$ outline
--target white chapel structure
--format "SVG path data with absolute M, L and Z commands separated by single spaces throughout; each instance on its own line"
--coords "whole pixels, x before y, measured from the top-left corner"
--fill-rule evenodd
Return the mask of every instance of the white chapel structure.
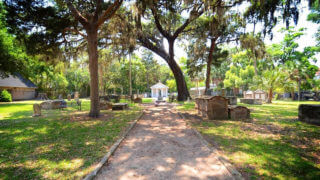
M 161 96 L 162 97 L 168 97 L 168 90 L 169 88 L 167 86 L 163 84 L 159 81 L 158 83 L 150 87 L 151 89 L 151 97 L 153 98 L 157 98 Z

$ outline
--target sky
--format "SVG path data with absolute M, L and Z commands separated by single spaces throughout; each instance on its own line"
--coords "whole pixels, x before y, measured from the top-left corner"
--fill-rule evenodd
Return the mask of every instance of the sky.
M 317 31 L 319 25 L 313 23 L 309 21 L 307 21 L 307 17 L 310 12 L 308 8 L 308 6 L 307 1 L 302 1 L 300 8 L 299 20 L 297 25 L 291 24 L 291 25 L 296 27 L 296 29 L 302 28 L 307 28 L 304 35 L 300 37 L 300 38 L 297 42 L 299 43 L 299 47 L 298 50 L 303 50 L 304 47 L 308 46 L 312 46 L 316 45 L 316 43 L 314 35 Z M 274 35 L 272 40 L 268 37 L 265 38 L 265 41 L 266 45 L 270 45 L 274 43 L 278 43 L 282 41 L 284 36 L 284 34 L 278 31 L 283 27 L 285 27 L 285 24 L 281 21 L 274 27 L 273 32 Z M 184 49 L 183 48 L 178 46 L 179 42 L 175 42 L 175 59 L 178 60 L 182 57 L 187 57 L 187 55 Z M 158 55 L 154 54 L 155 57 L 160 64 L 166 64 L 164 60 L 160 57 Z M 316 55 L 316 59 L 318 59 L 317 66 L 320 67 L 320 54 Z M 164 45 L 167 50 L 168 50 L 168 44 L 165 39 Z M 142 51 L 142 49 L 140 49 L 138 53 L 139 55 Z M 252 27 L 248 26 L 247 28 L 248 30 Z M 256 27 L 256 30 L 259 30 L 259 27 Z

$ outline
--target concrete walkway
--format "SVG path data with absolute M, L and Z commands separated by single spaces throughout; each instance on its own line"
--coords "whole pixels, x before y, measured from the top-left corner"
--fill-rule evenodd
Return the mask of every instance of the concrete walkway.
M 98 179 L 148 179 L 152 180 L 161 179 L 165 180 L 174 179 L 235 179 L 223 164 L 217 159 L 216 154 L 212 153 L 200 140 L 193 130 L 187 127 L 186 122 L 176 113 L 170 112 L 167 106 L 156 107 L 152 106 L 146 110 L 145 114 L 115 152 L 113 156 L 109 160 L 102 168 L 95 178 Z

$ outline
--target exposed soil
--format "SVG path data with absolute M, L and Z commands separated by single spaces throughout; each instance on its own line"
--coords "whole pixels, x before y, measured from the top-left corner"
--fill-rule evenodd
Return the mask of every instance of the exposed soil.
M 199 138 L 192 129 L 189 128 L 184 120 L 176 113 L 170 111 L 168 106 L 160 106 L 156 107 L 152 106 L 146 109 L 146 112 L 128 136 L 121 144 L 114 154 L 98 173 L 95 179 L 166 179 L 235 179 L 222 163 L 217 158 L 217 154 L 213 153 L 206 145 L 202 144 Z

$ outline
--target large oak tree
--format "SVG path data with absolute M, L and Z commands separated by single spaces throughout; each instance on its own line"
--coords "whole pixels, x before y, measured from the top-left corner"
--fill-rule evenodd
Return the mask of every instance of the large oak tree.
M 116 0 L 112 3 L 108 4 L 107 8 L 103 11 L 103 0 L 96 0 L 93 5 L 89 6 L 89 8 L 86 6 L 79 6 L 83 3 L 76 3 L 79 5 L 78 10 L 70 0 L 66 0 L 67 5 L 73 16 L 82 26 L 86 33 L 85 34 L 75 28 L 71 29 L 82 36 L 87 40 L 87 46 L 89 58 L 90 83 L 91 90 L 90 91 L 91 106 L 89 116 L 92 117 L 98 117 L 100 112 L 99 101 L 99 91 L 98 68 L 98 29 L 102 24 L 113 16 L 122 4 L 122 0 Z M 83 11 L 85 8 L 85 11 L 81 12 L 81 8 Z

